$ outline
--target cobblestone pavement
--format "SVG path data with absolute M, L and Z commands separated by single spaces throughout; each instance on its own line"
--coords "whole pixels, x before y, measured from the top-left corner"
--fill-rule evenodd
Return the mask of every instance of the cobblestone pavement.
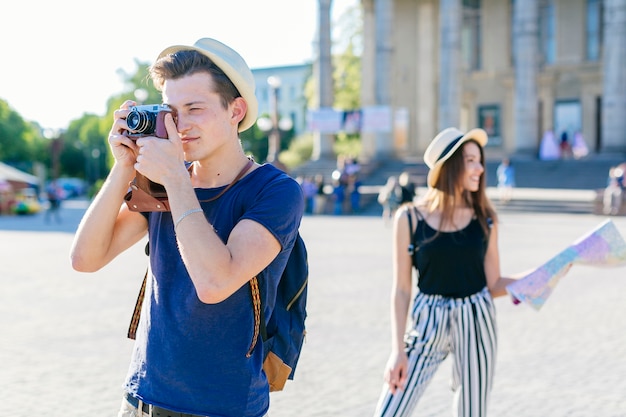
M 10 417 L 41 415 L 56 417 L 115 416 L 120 402 L 121 388 L 132 346 L 125 336 L 129 319 L 146 264 L 141 243 L 97 273 L 81 274 L 71 270 L 68 259 L 69 246 L 82 210 L 80 205 L 65 205 L 62 224 L 45 224 L 43 216 L 0 218 L 0 415 Z M 310 251 L 311 270 L 307 320 L 308 334 L 294 382 L 290 381 L 284 391 L 271 394 L 271 417 L 371 416 L 382 384 L 382 373 L 389 351 L 390 230 L 379 217 L 305 217 L 301 230 Z M 549 417 L 626 417 L 626 278 L 626 268 L 600 268 L 576 265 L 561 282 L 540 313 L 525 305 L 514 306 L 506 296 L 496 300 L 499 324 L 499 355 L 490 410 L 490 416 Z M 526 213 L 502 213 L 500 237 L 502 273 L 506 275 L 537 267 L 605 219 L 599 216 Z M 419 416 L 449 416 L 452 397 L 448 387 L 451 366 L 447 360 L 434 378 L 419 407 Z M 613 218 L 622 235 L 626 236 L 626 217 Z

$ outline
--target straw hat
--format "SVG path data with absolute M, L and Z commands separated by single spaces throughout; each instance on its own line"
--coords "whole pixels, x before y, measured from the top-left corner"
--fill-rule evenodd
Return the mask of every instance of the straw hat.
M 428 186 L 434 188 L 439 176 L 440 170 L 443 165 L 461 145 L 470 140 L 475 140 L 482 148 L 488 143 L 488 135 L 483 129 L 477 128 L 465 133 L 456 128 L 447 128 L 440 132 L 432 141 L 429 145 L 424 154 L 424 161 L 429 168 L 427 180 Z
M 187 50 L 194 50 L 206 56 L 218 66 L 232 82 L 246 102 L 248 107 L 246 115 L 239 125 L 239 132 L 245 131 L 253 125 L 256 121 L 258 113 L 258 103 L 255 94 L 255 83 L 253 75 L 245 60 L 234 50 L 219 41 L 209 38 L 204 38 L 197 41 L 193 46 L 177 45 L 169 47 L 164 50 L 159 54 L 158 58 L 177 52 Z

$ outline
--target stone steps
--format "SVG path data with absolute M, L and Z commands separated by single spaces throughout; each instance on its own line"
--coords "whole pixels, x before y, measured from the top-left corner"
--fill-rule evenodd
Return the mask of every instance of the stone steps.
M 606 186 L 609 169 L 626 160 L 626 155 L 595 155 L 581 160 L 573 160 L 540 161 L 535 158 L 520 156 L 510 158 L 516 172 L 516 192 L 519 196 L 506 205 L 498 203 L 496 194 L 492 196 L 499 210 L 508 211 L 521 211 L 587 213 L 595 211 L 595 193 Z M 398 175 L 406 169 L 418 187 L 424 187 L 428 168 L 420 161 L 386 160 L 361 165 L 361 214 L 368 215 L 382 213 L 382 209 L 376 199 L 378 192 L 390 175 Z M 292 175 L 312 175 L 316 173 L 323 173 L 328 184 L 332 173 L 336 168 L 336 161 L 322 160 L 308 163 L 293 172 Z M 497 185 L 496 171 L 499 161 L 495 160 L 486 163 L 488 187 L 494 189 Z M 572 193 L 558 193 L 558 190 L 575 190 L 588 193 L 584 199 Z

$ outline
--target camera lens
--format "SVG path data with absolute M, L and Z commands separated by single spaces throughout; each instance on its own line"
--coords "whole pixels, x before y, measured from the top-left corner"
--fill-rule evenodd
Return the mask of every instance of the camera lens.
M 128 115 L 126 120 L 129 129 L 134 132 L 139 133 L 146 133 L 154 131 L 155 114 L 149 112 L 136 110 L 132 110 Z

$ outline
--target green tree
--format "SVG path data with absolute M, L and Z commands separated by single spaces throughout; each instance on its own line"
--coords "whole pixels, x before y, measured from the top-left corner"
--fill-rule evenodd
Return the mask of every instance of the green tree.
M 81 177 L 91 184 L 97 183 L 106 176 L 113 162 L 108 143 L 108 136 L 113 119 L 113 113 L 127 100 L 132 100 L 139 103 L 161 103 L 161 97 L 147 77 L 149 64 L 135 60 L 136 70 L 131 72 L 127 72 L 121 69 L 117 71 L 124 83 L 124 88 L 122 92 L 111 96 L 107 101 L 106 114 L 102 116 L 91 114 L 85 114 L 80 118 L 72 121 L 67 129 L 62 135 L 63 147 L 61 154 L 61 170 L 63 175 Z
M 85 114 L 79 119 L 73 120 L 68 128 L 64 133 L 62 137 L 64 143 L 60 158 L 62 169 L 62 174 L 65 176 L 84 178 L 88 183 L 93 183 L 105 175 L 108 170 L 107 158 L 108 150 L 108 146 L 106 142 L 106 137 L 101 130 L 101 123 L 102 117 L 94 114 Z
M 341 52 L 333 56 L 334 108 L 346 111 L 359 110 L 361 106 L 360 90 L 361 86 L 361 59 L 363 40 L 362 11 L 361 7 L 354 6 L 341 15 L 335 25 L 338 35 L 335 40 L 334 48 Z M 339 132 L 336 136 L 334 150 L 337 155 L 346 156 L 359 156 L 361 149 L 360 133 L 353 133 Z
M 262 162 L 266 160 L 268 152 L 268 137 L 267 133 L 258 128 L 258 127 L 255 123 L 253 126 L 245 131 L 240 133 L 240 139 L 245 152 L 248 154 L 252 155 L 255 161 Z
M 361 6 L 357 5 L 346 10 L 334 23 L 333 56 L 333 76 L 334 108 L 345 111 L 358 110 L 361 106 L 360 90 L 361 86 L 361 57 L 363 49 L 363 18 Z M 343 156 L 354 156 L 360 154 L 361 144 L 359 133 L 349 134 L 341 132 L 336 135 L 333 149 L 336 155 Z M 317 102 L 315 95 L 316 80 L 311 76 L 305 85 L 305 95 L 309 108 L 313 107 L 313 103 Z M 308 142 L 311 150 L 313 145 L 313 135 L 307 134 L 300 137 L 295 145 L 298 155 L 306 155 L 304 142 Z M 290 163 L 294 164 L 298 157 L 289 155 Z M 310 157 L 311 152 L 308 152 L 308 156 L 300 162 L 303 162 Z
M 14 110 L 9 105 L 5 100 L 0 99 L 0 161 L 8 162 L 21 169 L 32 172 L 32 162 L 45 157 L 47 153 L 46 148 L 47 144 L 40 131 L 37 125 L 27 122 Z

